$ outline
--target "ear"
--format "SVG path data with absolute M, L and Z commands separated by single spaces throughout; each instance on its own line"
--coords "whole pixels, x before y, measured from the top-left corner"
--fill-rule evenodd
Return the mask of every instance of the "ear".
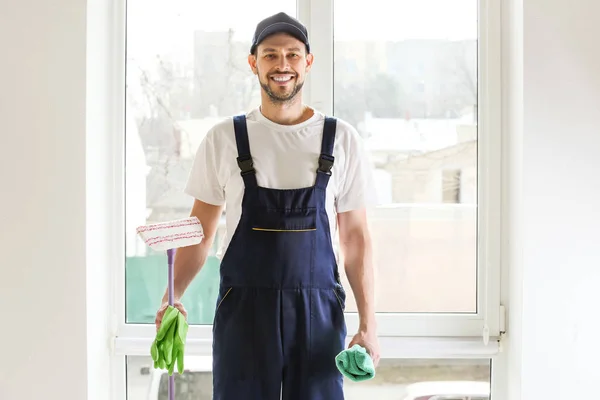
M 306 72 L 309 72 L 311 69 L 312 65 L 314 61 L 314 55 L 311 53 L 310 53 L 306 55 Z
M 257 73 L 257 60 L 255 55 L 251 54 L 249 54 L 248 57 L 248 63 L 252 71 L 256 76 Z

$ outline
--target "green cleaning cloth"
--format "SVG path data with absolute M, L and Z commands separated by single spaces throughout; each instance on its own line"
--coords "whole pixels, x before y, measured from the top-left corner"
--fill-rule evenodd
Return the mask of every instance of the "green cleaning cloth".
M 374 378 L 375 374 L 375 369 L 373 361 L 371 357 L 367 352 L 365 348 L 355 343 L 351 348 L 344 350 L 337 355 L 335 359 L 336 365 L 339 371 L 346 377 L 355 382 L 365 381 Z
M 179 310 L 172 306 L 168 306 L 166 310 L 161 323 L 151 347 L 151 355 L 154 362 L 154 368 L 159 369 L 166 369 L 170 377 L 173 373 L 176 365 L 179 374 L 182 374 L 184 370 L 184 356 L 185 346 L 188 329 L 188 325 L 184 316 Z

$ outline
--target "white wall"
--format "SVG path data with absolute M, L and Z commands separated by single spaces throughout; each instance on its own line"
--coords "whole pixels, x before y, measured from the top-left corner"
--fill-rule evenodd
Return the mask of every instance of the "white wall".
M 22 0 L 12 2 L 3 1 L 0 11 L 0 47 L 3 53 L 0 68 L 0 127 L 0 181 L 2 185 L 0 208 L 2 230 L 0 236 L 2 325 L 0 332 L 3 353 L 0 369 L 0 399 L 86 399 L 86 345 L 85 160 L 85 39 L 85 0 L 68 1 L 61 4 L 40 0 Z
M 86 187 L 86 174 L 95 179 L 103 179 L 102 163 L 86 170 L 86 146 L 96 146 L 95 153 L 100 160 L 106 147 L 99 146 L 106 125 L 98 107 L 103 100 L 103 65 L 96 63 L 86 72 L 86 39 L 90 38 L 98 44 L 104 39 L 98 22 L 86 27 L 88 7 L 85 0 L 68 0 L 57 3 L 43 0 L 0 1 L 0 46 L 2 54 L 0 65 L 0 272 L 0 301 L 2 312 L 0 319 L 0 342 L 2 346 L 0 368 L 0 399 L 29 400 L 62 400 L 109 399 L 107 387 L 109 377 L 106 322 L 106 299 L 109 293 L 105 256 L 90 239 L 97 238 L 85 234 L 94 230 L 108 238 L 107 232 L 96 229 L 104 212 L 97 209 L 86 222 L 86 190 L 91 207 L 102 200 L 101 195 Z M 99 0 L 88 2 L 91 11 L 109 10 Z M 86 73 L 96 80 L 86 88 Z M 96 136 L 86 144 L 86 132 Z M 89 283 L 100 284 L 94 289 L 86 290 Z M 96 55 L 101 54 L 102 48 L 94 48 Z M 85 105 L 88 93 L 93 101 Z M 95 299 L 88 303 L 88 296 Z
M 509 103 L 505 130 L 510 136 L 507 143 L 511 152 L 508 158 L 512 192 L 507 195 L 510 226 L 507 242 L 509 251 L 504 264 L 510 267 L 509 285 L 504 292 L 510 295 L 508 356 L 509 400 L 518 400 L 596 398 L 598 394 L 600 349 L 598 307 L 600 303 L 600 178 L 600 54 L 598 50 L 600 3 L 596 0 L 565 2 L 561 0 L 506 0 L 505 13 L 513 18 L 504 27 L 513 30 L 505 33 L 512 56 L 505 62 L 505 76 L 510 78 L 505 87 Z
M 507 308 L 508 316 L 507 327 L 508 333 L 505 339 L 504 352 L 496 362 L 503 370 L 495 376 L 504 378 L 492 383 L 502 392 L 501 400 L 521 400 L 522 362 L 522 308 L 523 286 L 523 265 L 522 261 L 523 241 L 522 229 L 523 225 L 523 189 L 522 185 L 523 157 L 522 153 L 523 133 L 523 28 L 522 9 L 524 0 L 505 0 L 503 4 L 502 71 L 503 89 L 503 161 L 504 165 L 503 186 L 508 189 L 503 192 L 503 212 L 504 228 L 503 233 L 504 257 L 502 261 L 502 290 L 503 302 Z

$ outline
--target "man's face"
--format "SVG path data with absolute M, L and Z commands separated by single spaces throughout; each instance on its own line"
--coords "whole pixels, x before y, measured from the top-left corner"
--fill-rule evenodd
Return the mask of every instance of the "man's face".
M 302 42 L 286 34 L 276 34 L 266 38 L 256 49 L 256 55 L 250 55 L 248 60 L 253 72 L 257 75 L 262 88 L 272 101 L 276 103 L 287 103 L 292 101 L 300 91 L 312 64 L 313 54 L 306 54 L 306 47 Z

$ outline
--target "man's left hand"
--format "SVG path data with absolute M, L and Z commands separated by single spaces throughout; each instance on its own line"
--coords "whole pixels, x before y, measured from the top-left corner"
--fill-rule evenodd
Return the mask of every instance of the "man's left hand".
M 376 368 L 378 364 L 380 359 L 380 351 L 378 338 L 375 330 L 360 330 L 353 338 L 348 347 L 350 348 L 354 345 L 357 344 L 365 348 L 367 352 L 371 357 Z

